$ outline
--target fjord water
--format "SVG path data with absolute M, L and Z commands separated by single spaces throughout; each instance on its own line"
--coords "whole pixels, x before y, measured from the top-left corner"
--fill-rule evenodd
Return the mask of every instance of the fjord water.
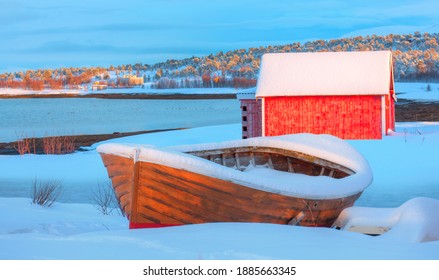
M 0 99 L 0 142 L 11 142 L 24 137 L 39 137 L 59 135 L 104 134 L 118 132 L 129 132 L 146 130 L 195 127 L 235 123 L 240 122 L 240 112 L 239 103 L 236 99 L 216 100 L 151 100 L 117 99 L 65 98 L 33 98 L 31 99 Z

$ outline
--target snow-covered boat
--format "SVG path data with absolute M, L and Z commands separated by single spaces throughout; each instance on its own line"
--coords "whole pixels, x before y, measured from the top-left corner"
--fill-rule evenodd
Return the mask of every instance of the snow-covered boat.
M 306 226 L 331 226 L 342 210 L 353 205 L 355 201 L 372 181 L 372 175 L 367 161 L 345 141 L 329 135 L 297 134 L 273 137 L 260 137 L 226 142 L 169 147 L 165 148 L 161 147 L 114 144 L 102 144 L 98 148 L 116 194 L 130 222 L 130 228 L 154 227 L 213 222 L 254 222 L 299 225 Z

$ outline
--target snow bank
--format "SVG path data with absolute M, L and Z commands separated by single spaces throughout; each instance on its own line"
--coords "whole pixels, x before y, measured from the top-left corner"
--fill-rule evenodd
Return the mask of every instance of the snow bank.
M 423 242 L 439 240 L 439 217 L 437 214 L 439 211 L 439 200 L 428 198 L 415 198 L 408 201 L 399 207 L 395 208 L 377 208 L 351 207 L 344 210 L 340 215 L 335 223 L 335 225 L 345 230 L 349 230 L 355 228 L 377 228 L 384 229 L 385 233 L 380 237 L 395 240 L 417 242 Z
M 359 259 L 374 260 L 390 259 L 392 260 L 439 259 L 439 242 L 418 243 L 402 242 L 397 240 L 383 239 L 327 228 L 296 227 L 284 225 L 253 223 L 212 223 L 153 229 L 128 230 L 126 218 L 116 215 L 104 215 L 91 205 L 83 204 L 68 204 L 56 203 L 53 208 L 44 208 L 30 203 L 30 199 L 18 198 L 0 198 L 0 260 L 54 260 L 177 260 L 181 259 L 192 260 L 254 260 L 258 259 L 295 260 Z
M 322 199 L 337 198 L 353 195 L 364 190 L 372 182 L 372 174 L 366 160 L 346 142 L 330 135 L 297 134 L 284 136 L 268 137 L 261 137 L 217 143 L 212 143 L 161 148 L 150 146 L 107 144 L 102 145 L 97 148 L 98 152 L 112 154 L 152 163 L 160 164 L 201 174 L 225 180 L 229 180 L 253 188 L 295 197 Z M 237 147 L 256 147 L 254 146 L 276 148 L 297 151 L 334 162 L 353 170 L 356 173 L 340 180 L 325 176 L 308 176 L 301 174 L 288 173 L 267 169 L 263 167 L 251 168 L 244 172 L 229 168 L 198 157 L 187 154 L 184 152 L 223 149 Z
M 383 207 L 397 207 L 409 200 L 416 197 L 428 197 L 439 199 L 439 178 L 438 165 L 439 151 L 438 147 L 439 141 L 439 123 L 419 123 L 397 123 L 395 135 L 383 137 L 380 141 L 347 140 L 352 146 L 366 156 L 368 162 L 371 167 L 374 178 L 372 183 L 357 201 L 356 205 L 360 206 Z
M 97 206 L 90 204 L 62 203 L 54 203 L 52 207 L 48 208 L 36 204 L 32 204 L 30 199 L 20 198 L 4 198 L 0 197 L 0 209 L 3 211 L 0 214 L 0 237 L 28 234 L 36 234 L 62 236 L 69 236 L 91 232 L 111 230 L 119 230 L 126 229 L 128 225 L 128 220 L 124 217 L 118 214 L 116 209 L 109 215 L 102 214 Z

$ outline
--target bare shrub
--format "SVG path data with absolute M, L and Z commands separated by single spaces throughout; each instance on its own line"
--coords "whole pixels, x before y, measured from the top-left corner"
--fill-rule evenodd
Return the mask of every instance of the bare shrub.
M 72 136 L 65 136 L 64 135 L 63 140 L 64 153 L 73 153 L 75 150 L 75 142 L 76 138 Z
M 30 138 L 26 138 L 18 140 L 14 146 L 14 148 L 20 155 L 29 154 L 31 150 L 31 142 Z
M 57 201 L 60 196 L 62 192 L 63 186 L 61 180 L 46 180 L 42 181 L 34 179 L 32 184 L 31 193 L 32 203 L 40 205 L 46 207 L 51 207 L 55 201 Z
M 116 209 L 123 217 L 125 214 L 120 203 L 120 201 L 117 197 L 112 186 L 112 182 L 109 180 L 102 184 L 99 183 L 96 189 L 92 190 L 92 198 L 94 203 L 97 208 L 102 214 L 107 215 L 111 214 Z
M 14 145 L 14 149 L 21 155 L 33 153 L 35 154 L 36 152 L 36 142 L 35 138 L 29 138 L 26 134 L 22 134 L 19 138 L 21 138 L 20 140 L 16 141 L 16 143 Z
M 47 137 L 43 138 L 43 150 L 45 154 L 55 154 L 55 152 L 57 148 L 57 137 Z
M 43 150 L 45 154 L 64 154 L 71 153 L 75 151 L 75 137 L 71 136 L 54 136 L 50 137 L 47 137 L 43 138 Z
M 429 83 L 426 88 L 427 93 L 428 92 L 432 91 L 431 85 Z
M 43 153 L 47 154 L 63 154 L 74 153 L 76 146 L 75 142 L 76 140 L 76 136 L 52 136 L 41 138 L 29 138 L 26 133 L 17 134 L 19 140 L 14 143 L 14 149 L 21 155 L 34 153 L 33 154 L 44 152 Z

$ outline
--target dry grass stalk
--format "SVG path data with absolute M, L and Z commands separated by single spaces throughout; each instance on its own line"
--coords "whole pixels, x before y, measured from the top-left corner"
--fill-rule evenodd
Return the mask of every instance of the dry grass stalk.
M 50 180 L 40 181 L 35 178 L 32 184 L 31 193 L 32 203 L 40 205 L 46 207 L 51 207 L 55 201 L 57 201 L 60 196 L 62 192 L 63 186 L 61 180 Z
M 116 208 L 121 216 L 126 216 L 122 208 L 120 201 L 116 196 L 111 181 L 108 181 L 104 184 L 98 184 L 98 187 L 94 190 L 92 190 L 92 198 L 97 208 L 102 214 L 107 215 L 111 214 Z

